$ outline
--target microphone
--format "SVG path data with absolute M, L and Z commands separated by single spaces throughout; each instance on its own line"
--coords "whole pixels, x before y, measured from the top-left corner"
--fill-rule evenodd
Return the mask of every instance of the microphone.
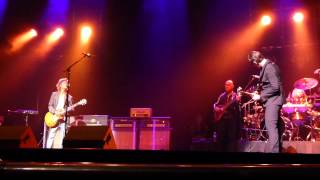
M 92 57 L 93 55 L 89 53 L 81 53 L 85 56 L 83 57 Z
M 260 79 L 260 76 L 256 75 L 252 75 L 251 74 L 252 78 L 256 79 Z

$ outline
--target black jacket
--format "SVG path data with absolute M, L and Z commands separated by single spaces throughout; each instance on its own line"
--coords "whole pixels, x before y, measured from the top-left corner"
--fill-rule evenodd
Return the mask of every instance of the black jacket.
M 285 97 L 281 80 L 279 67 L 274 63 L 269 60 L 267 60 L 267 62 L 262 68 L 260 72 L 260 78 L 261 90 L 260 94 L 261 96 L 261 100 L 264 105 L 264 106 L 273 105 L 283 105 L 285 102 Z

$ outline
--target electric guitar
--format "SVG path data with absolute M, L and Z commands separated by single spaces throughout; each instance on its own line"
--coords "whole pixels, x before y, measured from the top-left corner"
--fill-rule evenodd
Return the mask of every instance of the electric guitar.
M 214 120 L 215 122 L 219 122 L 225 113 L 228 108 L 235 102 L 237 101 L 237 97 L 239 93 L 238 93 L 241 89 L 238 88 L 237 91 L 237 96 L 231 98 L 234 98 L 225 104 L 221 106 L 222 105 L 218 105 L 217 104 L 218 108 L 222 109 L 221 111 L 217 111 L 215 110 L 214 116 Z
M 56 126 L 57 126 L 59 121 L 64 119 L 65 113 L 65 109 L 64 111 L 57 113 L 53 114 L 55 113 L 48 112 L 46 113 L 45 118 L 45 123 L 47 127 L 52 128 Z M 87 101 L 86 99 L 83 99 L 78 102 L 72 105 L 67 108 L 67 112 L 68 112 L 76 107 L 80 105 L 84 105 L 88 102 Z

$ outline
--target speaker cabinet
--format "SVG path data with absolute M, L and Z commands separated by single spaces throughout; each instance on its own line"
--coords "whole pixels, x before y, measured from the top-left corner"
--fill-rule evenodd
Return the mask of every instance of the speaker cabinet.
M 117 145 L 117 149 L 124 149 L 131 150 L 135 149 L 135 141 L 136 135 L 135 131 L 136 125 L 136 121 L 132 121 L 130 118 L 126 117 L 115 117 L 111 118 L 111 126 L 112 130 L 116 145 Z
M 170 150 L 170 136 L 171 138 L 170 118 L 164 117 L 151 118 L 151 119 L 147 118 L 143 119 L 134 119 L 127 117 L 112 117 L 111 120 L 111 124 L 112 130 L 117 147 L 117 149 L 121 149 L 144 150 Z
M 155 118 L 155 117 L 150 120 L 148 120 L 140 121 L 140 136 L 139 149 L 142 150 L 170 150 L 171 129 L 170 126 L 170 118 L 168 117 L 161 117 Z
M 38 148 L 37 141 L 31 128 L 32 127 L 18 126 L 4 126 L 0 127 L 0 148 Z
M 140 144 L 139 149 L 142 150 L 170 150 L 170 129 L 163 129 L 155 128 L 157 129 L 142 128 L 140 134 Z
M 116 149 L 116 145 L 113 136 L 111 129 L 109 126 L 71 126 L 63 142 L 64 149 L 65 148 L 92 148 L 111 149 Z

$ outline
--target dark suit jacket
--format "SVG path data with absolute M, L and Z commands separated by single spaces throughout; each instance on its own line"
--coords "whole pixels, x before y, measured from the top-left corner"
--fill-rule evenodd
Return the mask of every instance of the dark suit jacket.
M 285 97 L 281 80 L 279 67 L 274 63 L 269 60 L 267 60 L 267 62 L 262 68 L 260 72 L 260 76 L 261 90 L 260 94 L 261 96 L 261 100 L 264 105 L 264 106 L 273 105 L 283 105 L 285 102 Z
M 58 104 L 59 97 L 59 93 L 57 92 L 52 92 L 48 106 L 48 108 L 51 113 L 55 113 L 56 108 Z M 70 94 L 68 98 L 69 104 L 70 107 L 72 104 L 72 97 Z

